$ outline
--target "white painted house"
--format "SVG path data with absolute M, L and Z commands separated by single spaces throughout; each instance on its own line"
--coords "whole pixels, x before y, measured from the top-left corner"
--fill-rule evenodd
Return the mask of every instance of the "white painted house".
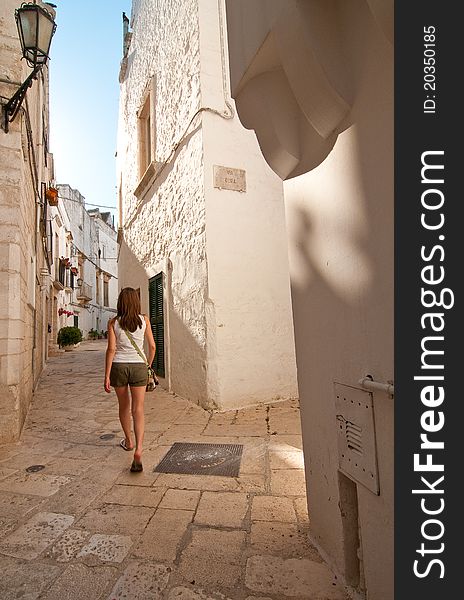
M 143 308 L 150 316 L 157 345 L 156 368 L 167 388 L 205 407 L 225 410 L 297 396 L 296 375 L 282 183 L 263 159 L 254 134 L 241 126 L 230 97 L 224 5 L 216 0 L 138 0 L 133 2 L 131 20 L 125 20 L 124 51 L 120 74 L 120 106 L 117 155 L 119 187 L 121 253 L 119 263 L 120 287 L 130 286 L 140 288 Z
M 118 251 L 117 234 L 113 226 L 110 213 L 101 213 L 97 210 L 85 210 L 85 199 L 79 191 L 72 188 L 67 184 L 58 184 L 59 196 L 68 216 L 72 242 L 69 247 L 69 258 L 71 266 L 76 268 L 77 272 L 73 279 L 69 310 L 73 312 L 73 321 L 68 321 L 68 325 L 75 325 L 81 329 L 84 337 L 88 337 L 91 330 L 101 333 L 106 331 L 108 320 L 115 316 L 118 290 L 118 266 L 117 261 Z

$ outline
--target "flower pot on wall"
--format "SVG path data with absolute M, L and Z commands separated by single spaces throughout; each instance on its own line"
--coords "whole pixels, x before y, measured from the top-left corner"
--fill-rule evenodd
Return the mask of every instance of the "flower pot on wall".
M 46 190 L 46 198 L 50 206 L 58 206 L 58 191 L 56 188 L 50 187 Z

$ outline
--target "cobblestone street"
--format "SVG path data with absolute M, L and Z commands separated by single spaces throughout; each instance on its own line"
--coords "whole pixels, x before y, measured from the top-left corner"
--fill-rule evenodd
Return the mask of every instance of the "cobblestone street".
M 214 415 L 160 388 L 146 395 L 146 429 L 143 473 L 129 473 L 132 454 L 119 448 L 121 436 L 115 393 L 106 394 L 102 388 L 105 345 L 104 341 L 83 342 L 78 349 L 51 357 L 43 373 L 19 443 L 0 447 L 0 570 L 0 600 L 160 600 L 281 600 L 286 599 L 345 600 L 345 591 L 308 541 L 309 520 L 307 515 L 298 403 L 294 401 Z M 175 442 L 228 443 L 244 445 L 239 477 L 158 473 L 154 469 Z

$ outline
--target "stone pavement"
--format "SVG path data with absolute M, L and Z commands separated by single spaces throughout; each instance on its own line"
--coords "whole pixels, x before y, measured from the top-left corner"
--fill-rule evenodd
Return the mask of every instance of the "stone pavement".
M 106 394 L 102 388 L 105 341 L 83 342 L 78 349 L 50 358 L 37 390 L 19 444 L 0 446 L 0 600 L 217 600 L 345 600 L 345 592 L 308 540 L 309 520 L 307 515 L 298 403 L 293 401 L 226 413 L 210 413 L 160 388 L 146 396 L 146 430 L 143 473 L 129 473 L 132 453 L 123 451 L 118 445 L 121 435 L 115 394 Z M 230 443 L 243 444 L 243 456 L 238 477 L 154 473 L 154 469 L 174 442 Z

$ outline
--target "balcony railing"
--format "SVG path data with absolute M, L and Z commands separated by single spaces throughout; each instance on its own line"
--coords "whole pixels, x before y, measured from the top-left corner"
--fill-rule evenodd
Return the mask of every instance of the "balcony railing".
M 76 297 L 78 301 L 84 301 L 84 302 L 92 300 L 93 297 L 92 292 L 92 286 L 86 283 L 82 283 L 76 290 Z

